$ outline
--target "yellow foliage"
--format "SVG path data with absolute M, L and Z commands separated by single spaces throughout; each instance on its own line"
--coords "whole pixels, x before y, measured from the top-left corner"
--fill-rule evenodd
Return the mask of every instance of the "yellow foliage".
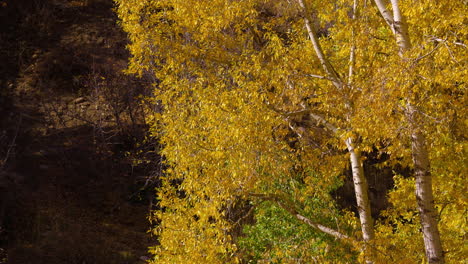
M 241 0 L 115 0 L 122 26 L 129 35 L 132 56 L 128 72 L 153 75 L 157 79 L 152 100 L 164 106 L 161 113 L 149 112 L 148 121 L 153 135 L 161 141 L 168 168 L 159 196 L 163 210 L 157 213 L 160 225 L 155 231 L 161 243 L 151 249 L 155 256 L 154 263 L 236 263 L 242 260 L 232 235 L 233 221 L 225 216 L 225 211 L 240 199 L 249 199 L 250 193 L 261 193 L 274 183 L 292 178 L 304 167 L 323 176 L 322 182 L 312 184 L 305 178 L 309 194 L 321 192 L 336 181 L 345 168 L 347 159 L 343 137 L 359 139 L 358 151 L 369 151 L 376 148 L 392 157 L 388 163 L 411 166 L 411 151 L 402 97 L 408 98 L 426 118 L 419 120 L 429 141 L 437 208 L 440 213 L 440 225 L 447 261 L 452 263 L 467 257 L 466 230 L 466 136 L 467 28 L 467 7 L 459 1 L 401 1 L 401 8 L 407 18 L 413 47 L 402 63 L 392 34 L 370 1 L 360 2 L 358 19 L 350 17 L 351 1 L 306 1 L 317 22 L 315 26 L 323 31 L 320 39 L 324 52 L 341 77 L 352 81 L 340 90 L 329 81 L 315 53 L 304 29 L 303 14 L 295 1 Z M 389 194 L 392 205 L 376 228 L 377 263 L 416 263 L 425 258 L 414 198 L 414 181 L 397 176 L 395 190 Z M 329 133 L 325 124 L 307 118 L 308 111 L 321 116 L 330 124 L 337 128 L 338 134 Z M 352 76 L 348 76 L 350 50 L 354 45 L 356 52 Z M 350 221 L 356 226 L 356 217 L 348 215 L 339 220 L 343 223 Z

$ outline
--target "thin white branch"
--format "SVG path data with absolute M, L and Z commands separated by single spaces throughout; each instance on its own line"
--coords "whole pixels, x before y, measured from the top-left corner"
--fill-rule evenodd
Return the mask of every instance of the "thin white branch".
M 338 133 L 338 128 L 334 126 L 334 125 L 330 123 L 321 116 L 317 114 L 311 113 L 309 113 L 309 116 L 313 119 L 319 124 L 323 124 L 327 129 L 336 134 Z
M 282 208 L 288 212 L 302 222 L 312 227 L 317 230 L 321 231 L 336 238 L 354 245 L 358 245 L 358 241 L 338 231 L 323 225 L 314 222 L 309 218 L 299 213 L 294 207 L 295 206 L 282 199 L 279 195 L 271 194 L 264 194 L 250 193 L 249 196 L 257 198 L 264 200 L 275 202 Z
M 454 56 L 452 51 L 448 45 L 447 46 L 447 42 L 443 42 L 444 46 L 446 47 L 448 51 L 450 56 L 451 56 L 452 60 L 456 62 L 457 63 L 459 63 L 458 60 L 456 60 L 455 56 Z
M 425 54 L 420 56 L 417 58 L 416 58 L 412 64 L 412 66 L 413 66 L 423 59 L 429 56 L 435 52 L 440 46 L 440 44 L 437 44 L 432 50 Z
M 466 44 L 459 42 L 454 42 L 455 46 L 456 45 L 462 46 L 466 48 L 468 47 Z
M 355 63 L 355 52 L 356 48 L 355 41 L 355 30 L 353 26 L 351 30 L 352 30 L 351 35 L 352 33 L 351 41 L 350 56 L 349 61 L 348 80 L 348 85 L 351 85 L 353 80 L 354 67 Z M 357 0 L 354 0 L 353 4 L 352 15 L 352 19 L 353 21 L 356 20 L 357 16 Z
M 449 50 L 450 54 L 455 61 L 457 61 L 454 58 L 452 53 L 447 43 L 447 39 L 444 39 L 433 36 L 430 36 L 429 40 L 435 42 L 439 43 L 443 43 L 447 48 Z M 463 43 L 459 42 L 453 42 L 454 46 L 455 45 L 461 46 L 467 48 L 467 45 Z
M 308 34 L 315 51 L 316 55 L 320 62 L 324 70 L 332 82 L 338 89 L 342 89 L 344 85 L 340 78 L 338 74 L 330 63 L 327 59 L 320 44 L 315 30 L 312 25 L 310 17 L 308 14 L 307 9 L 303 0 L 297 0 L 302 10 L 303 14 L 303 18 L 305 25 Z
M 324 76 L 312 74 L 307 74 L 304 76 L 311 77 L 321 79 L 332 80 L 329 78 Z

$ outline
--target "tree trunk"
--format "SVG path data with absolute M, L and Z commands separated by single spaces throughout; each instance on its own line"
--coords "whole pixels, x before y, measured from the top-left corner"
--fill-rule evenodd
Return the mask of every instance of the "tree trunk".
M 373 220 L 371 214 L 370 203 L 368 193 L 368 186 L 366 178 L 365 178 L 359 152 L 355 151 L 353 143 L 351 138 L 347 138 L 345 142 L 349 151 L 357 204 L 363 238 L 365 244 L 364 251 L 366 254 L 366 263 L 370 264 L 373 263 L 372 258 L 372 251 L 369 245 L 374 238 L 374 229 Z M 311 20 L 308 15 L 308 11 L 303 0 L 297 0 L 304 14 L 304 24 L 317 57 L 321 63 L 324 70 L 327 74 L 327 76 L 338 90 L 342 90 L 345 85 L 344 84 L 339 75 L 335 70 L 324 54 L 315 30 L 312 25 Z M 324 122 L 330 130 L 337 134 L 338 130 L 322 118 L 315 117 Z M 357 2 L 354 3 L 354 8 L 356 8 Z M 345 104 L 349 106 L 349 101 Z
M 351 138 L 347 138 L 345 142 L 349 151 L 357 204 L 363 238 L 365 244 L 364 248 L 366 263 L 370 264 L 373 263 L 373 250 L 369 247 L 370 243 L 374 238 L 374 229 L 373 220 L 371 214 L 370 203 L 368 193 L 368 187 L 367 180 L 364 175 L 364 172 L 360 158 L 360 154 L 354 149 L 354 145 Z M 297 0 L 303 12 L 303 20 L 310 40 L 314 48 L 315 53 L 328 77 L 328 78 L 338 90 L 342 90 L 345 85 L 341 78 L 326 57 L 321 46 L 315 30 L 309 17 L 307 8 L 303 0 Z M 322 118 L 317 116 L 313 118 L 325 123 L 328 129 L 337 134 L 338 130 Z M 354 2 L 353 9 L 353 17 L 355 17 L 357 2 Z M 354 63 L 354 58 L 352 58 L 350 63 Z M 344 103 L 349 107 L 349 102 Z M 352 66 L 349 71 L 352 73 Z
M 415 188 L 416 197 L 425 247 L 425 251 L 428 263 L 431 264 L 444 264 L 444 258 L 438 226 L 436 210 L 434 206 L 434 200 L 432 186 L 432 176 L 430 170 L 430 163 L 427 148 L 425 144 L 426 140 L 422 132 L 417 127 L 415 124 L 415 110 L 409 105 L 407 109 L 408 113 L 407 115 L 411 125 L 411 132 L 412 154 L 416 184 L 416 190 Z
M 408 102 L 406 110 L 407 119 L 410 125 L 410 129 L 412 148 L 412 156 L 414 167 L 414 172 L 416 183 L 416 195 L 425 248 L 426 257 L 429 264 L 442 264 L 445 262 L 437 223 L 432 186 L 432 176 L 430 170 L 430 162 L 428 152 L 426 145 L 426 139 L 420 129 L 420 120 L 416 117 L 417 113 L 413 105 Z M 380 12 L 391 29 L 394 34 L 396 39 L 396 43 L 399 48 L 399 54 L 402 58 L 405 52 L 411 49 L 411 42 L 409 37 L 407 24 L 399 9 L 398 0 L 391 0 L 393 12 L 393 18 L 390 13 L 386 8 L 383 0 L 374 0 Z
M 368 195 L 368 187 L 367 180 L 365 177 L 361 159 L 360 153 L 354 149 L 353 143 L 351 138 L 347 138 L 346 143 L 347 147 L 350 154 L 350 158 L 352 173 L 357 205 L 361 225 L 361 229 L 363 234 L 363 239 L 365 243 L 364 250 L 366 253 L 365 259 L 367 264 L 373 263 L 373 251 L 369 244 L 374 238 L 374 229 L 373 220 L 371 214 L 370 202 Z
M 373 263 L 374 249 L 370 246 L 375 235 L 374 230 L 373 219 L 371 213 L 370 200 L 369 200 L 367 179 L 365 177 L 360 154 L 354 147 L 353 139 L 348 137 L 345 141 L 348 151 L 350 154 L 350 160 L 353 178 L 355 192 L 359 216 L 363 235 L 363 239 L 365 243 L 364 251 L 366 254 L 366 263 Z M 324 124 L 326 128 L 333 132 L 337 136 L 339 132 L 336 127 L 329 123 L 321 116 L 310 112 L 309 116 L 318 123 Z

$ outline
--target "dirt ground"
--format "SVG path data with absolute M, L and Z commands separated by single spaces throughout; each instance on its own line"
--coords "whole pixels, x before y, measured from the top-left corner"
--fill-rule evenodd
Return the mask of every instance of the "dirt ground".
M 133 153 L 138 151 L 137 143 L 143 141 L 145 130 L 143 109 L 138 103 L 138 96 L 147 94 L 149 84 L 144 80 L 126 76 L 122 72 L 126 65 L 128 55 L 125 49 L 126 37 L 117 25 L 111 0 L 88 0 L 78 1 L 56 0 L 11 0 L 0 6 L 0 62 L 0 142 L 0 263 L 20 264 L 61 263 L 75 264 L 142 263 L 148 258 L 147 247 L 156 243 L 156 239 L 147 232 L 150 227 L 148 213 L 158 167 L 137 166 L 132 163 Z

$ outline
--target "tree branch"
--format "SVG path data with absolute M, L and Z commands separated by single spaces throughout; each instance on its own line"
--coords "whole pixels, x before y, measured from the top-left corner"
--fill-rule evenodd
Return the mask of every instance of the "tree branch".
M 393 16 L 394 22 L 392 26 L 393 30 L 393 32 L 395 35 L 397 44 L 400 50 L 399 51 L 399 55 L 402 56 L 404 52 L 409 50 L 410 48 L 411 50 L 411 43 L 406 22 L 400 11 L 398 0 L 391 0 L 393 12 Z
M 434 53 L 441 45 L 438 42 L 437 44 L 432 50 L 425 54 L 420 56 L 414 60 L 412 64 L 411 65 L 412 67 L 416 65 L 418 62 Z
M 389 26 L 393 33 L 395 34 L 395 30 L 393 26 L 394 23 L 392 14 L 391 13 L 386 7 L 386 2 L 385 4 L 384 0 L 374 0 L 374 1 L 376 4 L 378 9 L 385 21 Z
M 336 134 L 338 133 L 338 128 L 334 126 L 334 125 L 330 123 L 321 116 L 317 114 L 311 113 L 310 111 L 309 116 L 313 119 L 318 123 L 320 124 L 320 123 L 324 125 L 327 129 Z
M 348 85 L 351 85 L 353 80 L 354 67 L 355 63 L 355 52 L 356 48 L 355 41 L 355 34 L 354 25 L 351 30 L 353 31 L 351 33 L 352 35 L 350 51 L 349 63 L 348 78 Z M 357 16 L 357 0 L 354 0 L 353 4 L 352 15 L 352 19 L 353 21 L 356 20 Z
M 19 133 L 20 127 L 22 123 L 22 115 L 20 115 L 19 119 L 15 132 L 15 134 L 11 142 L 8 147 L 7 152 L 3 160 L 1 160 L 0 166 L 0 170 L 2 170 L 5 166 L 9 158 L 11 150 L 15 147 L 16 143 L 16 140 Z
M 338 74 L 330 63 L 327 59 L 320 44 L 318 39 L 317 34 L 314 28 L 311 24 L 311 19 L 310 19 L 305 5 L 303 0 L 297 0 L 304 14 L 303 18 L 305 25 L 308 34 L 317 56 L 324 70 L 327 74 L 329 78 L 332 82 L 338 89 L 342 89 L 344 85 L 340 78 L 339 74 Z
M 250 193 L 249 195 L 253 197 L 274 202 L 278 204 L 282 208 L 288 212 L 295 217 L 295 218 L 317 230 L 321 231 L 329 235 L 353 245 L 357 245 L 358 241 L 340 232 L 333 229 L 320 224 L 314 222 L 310 219 L 300 214 L 293 205 L 283 199 L 279 195 L 271 194 L 264 194 Z
M 331 81 L 333 80 L 329 78 L 324 76 L 312 74 L 306 74 L 305 76 L 314 78 L 323 79 L 329 80 Z
M 314 113 L 310 110 L 305 107 L 301 110 L 292 112 L 286 112 L 276 108 L 272 105 L 268 103 L 267 102 L 268 107 L 275 112 L 281 115 L 287 119 L 291 117 L 300 116 L 306 114 L 310 116 L 313 120 L 317 122 L 317 124 L 323 124 L 327 129 L 335 134 L 337 134 L 337 133 L 339 129 L 335 126 L 329 122 L 323 117 L 319 115 Z

